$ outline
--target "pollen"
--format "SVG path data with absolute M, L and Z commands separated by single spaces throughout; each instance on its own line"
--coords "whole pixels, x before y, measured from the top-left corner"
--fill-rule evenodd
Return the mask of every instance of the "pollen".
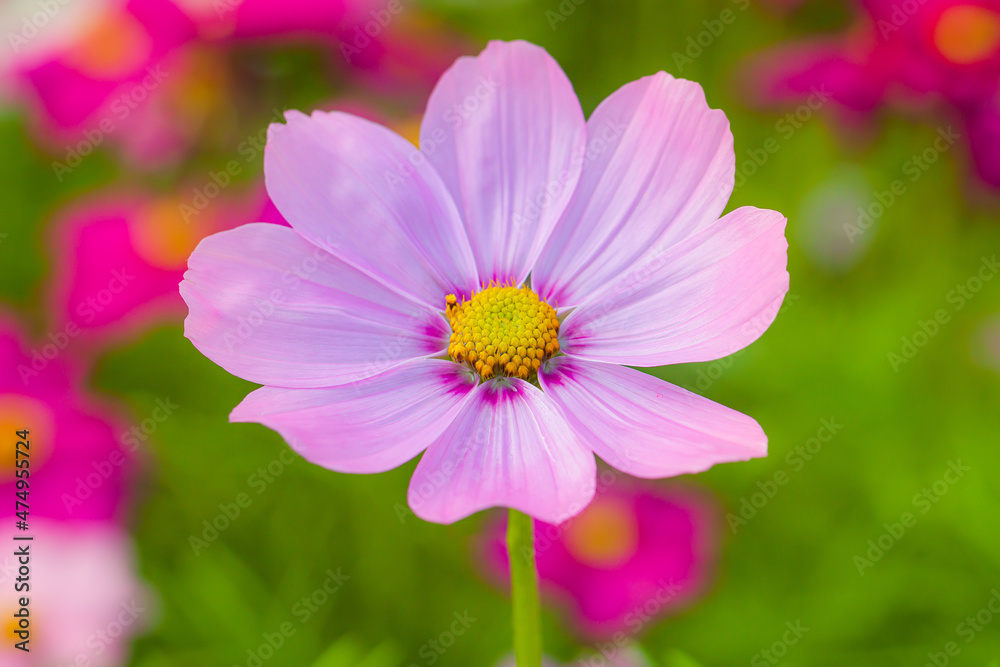
M 559 352 L 558 334 L 559 323 L 555 309 L 537 296 L 529 287 L 492 283 L 460 302 L 454 294 L 446 297 L 446 313 L 452 328 L 448 349 L 449 356 L 457 362 L 470 364 L 483 379 L 499 376 L 517 377 L 526 380 L 535 378 L 543 361 Z

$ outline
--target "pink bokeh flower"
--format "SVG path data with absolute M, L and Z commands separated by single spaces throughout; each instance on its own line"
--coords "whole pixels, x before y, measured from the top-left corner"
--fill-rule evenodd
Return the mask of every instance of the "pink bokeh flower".
M 587 121 L 567 76 L 542 48 L 523 42 L 492 42 L 477 58 L 460 58 L 433 90 L 421 126 L 420 150 L 384 127 L 344 113 L 287 114 L 287 124 L 270 127 L 264 162 L 267 192 L 292 228 L 251 224 L 208 237 L 194 250 L 180 290 L 189 308 L 184 333 L 201 352 L 231 373 L 263 385 L 233 410 L 230 420 L 260 422 L 281 433 L 297 451 L 314 463 L 342 472 L 373 473 L 397 467 L 426 450 L 411 480 L 408 499 L 416 515 L 447 524 L 489 507 L 507 506 L 557 524 L 585 509 L 595 493 L 596 454 L 616 468 L 639 477 L 669 477 L 766 454 L 766 437 L 755 420 L 625 365 L 647 366 L 702 361 L 729 355 L 757 339 L 772 322 L 787 290 L 785 218 L 777 212 L 746 207 L 721 216 L 734 184 L 733 139 L 724 113 L 708 108 L 701 86 L 660 73 L 627 84 L 599 105 Z
M 13 595 L 5 596 L 1 610 L 4 618 L 3 644 L 0 648 L 0 664 L 4 667 L 29 667 L 41 665 L 89 665 L 93 667 L 109 667 L 127 664 L 130 639 L 150 625 L 156 615 L 155 597 L 137 577 L 134 549 L 126 531 L 110 522 L 66 523 L 36 519 L 31 522 L 31 562 L 34 575 L 31 580 L 30 611 L 31 617 L 29 653 L 16 649 L 14 643 L 20 641 L 16 601 Z M 0 566 L 0 583 L 13 589 L 11 581 L 18 566 L 16 557 L 6 555 Z M 16 519 L 6 514 L 1 521 L 11 526 Z
M 564 608 L 576 632 L 587 639 L 632 638 L 664 614 L 684 607 L 704 591 L 714 565 L 717 521 L 711 506 L 701 495 L 688 491 L 620 482 L 597 495 L 592 503 L 579 515 L 558 526 L 535 521 L 535 544 L 538 573 L 542 592 L 558 606 Z M 504 535 L 507 526 L 505 517 L 487 525 L 483 562 L 490 576 L 508 583 L 508 557 Z
M 208 234 L 250 222 L 286 224 L 261 189 L 246 194 L 209 199 L 205 192 L 212 182 L 206 181 L 172 196 L 129 193 L 98 195 L 73 203 L 69 209 L 60 213 L 51 234 L 55 274 L 49 282 L 49 299 L 54 329 L 68 334 L 74 348 L 126 337 L 152 324 L 181 319 L 184 311 L 177 289 L 191 252 L 200 240 Z M 218 188 L 207 193 L 218 195 Z
M 13 48 L 0 55 L 0 85 L 9 97 L 21 100 L 29 107 L 37 135 L 60 156 L 52 165 L 60 181 L 69 175 L 87 156 L 111 143 L 119 147 L 125 160 L 140 167 L 157 167 L 178 162 L 189 148 L 208 133 L 206 128 L 231 128 L 240 108 L 227 55 L 240 44 L 265 41 L 301 44 L 304 40 L 329 52 L 333 64 L 359 80 L 382 90 L 416 85 L 422 95 L 448 63 L 442 59 L 456 41 L 437 26 L 429 47 L 416 44 L 406 28 L 419 12 L 412 8 L 383 25 L 374 17 L 385 8 L 369 0 L 82 0 L 67 7 L 57 5 L 51 16 L 34 3 L 16 2 L 0 7 L 0 26 L 9 27 Z M 360 33 L 363 47 L 342 55 L 343 47 L 357 41 Z M 372 37 L 364 31 L 373 20 L 378 32 Z
M 82 369 L 58 344 L 58 337 L 36 341 L 33 346 L 8 319 L 0 321 L 0 428 L 9 438 L 20 429 L 29 429 L 30 495 L 31 516 L 64 521 L 102 521 L 120 517 L 129 471 L 134 467 L 133 456 L 117 437 L 126 431 L 120 419 L 108 408 L 86 394 L 82 387 Z M 0 464 L 0 492 L 14 499 L 16 478 L 13 454 Z
M 750 65 L 746 89 L 756 104 L 797 103 L 821 90 L 856 120 L 862 120 L 884 105 L 906 109 L 938 108 L 959 123 L 977 172 L 984 182 L 1000 188 L 1000 4 L 995 0 L 929 0 L 909 3 L 892 0 L 859 0 L 857 20 L 844 34 L 825 36 L 779 47 L 762 55 Z

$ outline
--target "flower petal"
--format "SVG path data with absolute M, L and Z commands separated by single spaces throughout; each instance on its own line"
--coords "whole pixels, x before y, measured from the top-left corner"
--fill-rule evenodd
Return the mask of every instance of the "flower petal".
M 339 385 L 372 376 L 413 358 L 440 353 L 446 348 L 448 328 L 441 314 L 394 292 L 302 238 L 293 229 L 265 223 L 254 223 L 206 237 L 193 253 L 179 291 L 191 310 L 185 321 L 185 334 L 203 354 L 234 375 L 263 384 L 290 387 L 321 387 Z
M 515 377 L 481 383 L 472 393 L 459 416 L 427 450 L 412 477 L 408 494 L 409 506 L 423 519 L 439 523 L 451 523 L 480 510 L 495 506 L 512 507 L 547 522 L 559 523 L 583 510 L 593 497 L 596 483 L 596 466 L 593 454 L 581 444 L 555 405 L 535 386 Z
M 623 366 L 583 361 L 564 356 L 552 360 L 545 364 L 539 376 L 543 389 L 561 408 L 567 419 L 586 444 L 608 464 L 628 474 L 644 478 L 658 478 L 703 471 L 718 463 L 743 460 L 767 455 L 767 437 L 752 418 L 642 372 Z
M 477 58 L 462 57 L 442 76 L 431 95 L 421 126 L 421 149 L 443 178 L 462 214 L 482 280 L 524 280 L 578 182 L 586 129 L 582 108 L 569 81 L 555 60 L 540 47 L 521 41 L 507 43 L 494 41 Z
M 724 112 L 709 108 L 700 85 L 661 72 L 624 85 L 600 104 L 587 122 L 589 144 L 580 183 L 569 206 L 553 232 L 532 273 L 532 284 L 543 298 L 562 307 L 577 306 L 604 283 L 634 266 L 653 245 L 661 251 L 716 221 L 724 209 L 734 186 L 735 162 L 732 134 Z
M 455 205 L 438 175 L 414 146 L 388 129 L 364 119 L 341 112 L 316 112 L 309 117 L 295 111 L 286 113 L 287 125 L 274 124 L 269 127 L 264 163 L 267 190 L 281 214 L 305 238 L 395 290 L 417 298 L 434 307 L 443 307 L 444 297 L 450 293 L 468 293 L 479 286 L 477 273 Z
M 771 324 L 788 289 L 787 242 L 784 236 L 785 217 L 774 211 L 743 207 L 719 219 L 714 225 L 657 255 L 648 256 L 641 265 L 607 286 L 566 318 L 559 339 L 565 353 L 591 360 L 639 366 L 651 366 L 711 360 L 731 354 L 755 341 Z
M 459 365 L 445 360 L 423 359 L 408 363 L 354 384 L 329 388 L 295 389 L 263 387 L 249 394 L 230 414 L 230 421 L 260 423 L 280 433 L 293 449 L 311 462 L 339 472 L 358 473 L 375 473 L 390 470 L 413 458 L 439 436 L 455 417 L 464 400 L 476 386 L 475 379 Z

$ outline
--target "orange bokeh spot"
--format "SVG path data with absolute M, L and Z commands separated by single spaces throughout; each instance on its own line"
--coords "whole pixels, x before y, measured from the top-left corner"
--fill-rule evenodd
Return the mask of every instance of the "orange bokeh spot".
M 933 39 L 936 47 L 945 58 L 956 64 L 971 64 L 985 60 L 994 55 L 1000 47 L 1000 14 L 990 9 L 973 5 L 958 5 L 946 9 L 941 15 L 935 27 Z
M 133 245 L 140 256 L 153 266 L 166 269 L 178 269 L 184 267 L 192 251 L 204 235 L 205 225 L 201 218 L 207 216 L 208 212 L 202 211 L 191 217 L 190 221 L 186 221 L 181 206 L 191 206 L 190 202 L 187 203 L 171 198 L 156 201 L 144 207 L 131 219 L 129 232 Z
M 19 394 L 0 394 L 0 482 L 6 483 L 15 478 L 16 460 L 24 460 L 23 455 L 18 457 L 15 451 L 19 437 L 15 434 L 23 429 L 28 429 L 28 451 L 29 470 L 33 472 L 51 451 L 55 428 L 55 421 L 51 409 L 44 402 Z
M 101 79 L 112 79 L 130 73 L 143 65 L 148 57 L 152 47 L 150 37 L 142 24 L 133 15 L 120 11 L 108 11 L 94 21 L 85 32 L 68 57 L 69 62 L 88 75 Z
M 635 553 L 638 545 L 638 528 L 635 516 L 630 504 L 617 499 L 606 499 L 598 498 L 583 512 L 567 524 L 564 542 L 571 554 L 578 560 L 593 567 L 609 569 L 619 566 L 630 559 Z

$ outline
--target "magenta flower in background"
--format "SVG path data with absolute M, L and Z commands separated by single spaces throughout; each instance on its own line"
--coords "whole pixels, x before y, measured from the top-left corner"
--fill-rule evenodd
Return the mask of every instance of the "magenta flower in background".
M 37 5 L 12 3 L 2 10 L 6 22 L 13 22 L 11 33 L 20 39 L 0 63 L 5 88 L 31 106 L 39 135 L 61 153 L 65 147 L 85 140 L 87 154 L 107 141 L 124 142 L 128 155 L 138 161 L 157 160 L 173 150 L 182 129 L 163 121 L 165 93 L 182 88 L 193 95 L 187 101 L 195 103 L 200 90 L 181 86 L 180 71 L 196 69 L 176 59 L 178 50 L 196 38 L 196 25 L 169 0 L 89 0 L 58 11 L 41 28 L 31 31 L 18 22 L 38 11 Z M 76 160 L 66 156 L 66 169 L 74 169 Z
M 130 640 L 155 621 L 156 614 L 155 597 L 137 576 L 134 549 L 127 533 L 115 524 L 107 522 L 77 523 L 73 524 L 33 519 L 30 532 L 39 548 L 32 548 L 32 572 L 45 573 L 31 580 L 31 633 L 28 654 L 13 647 L 21 638 L 16 635 L 15 597 L 4 597 L 5 640 L 0 648 L 0 666 L 21 667 L 86 664 L 92 667 L 112 667 L 127 664 Z M 1 584 L 13 588 L 11 581 L 17 569 L 17 559 L 10 555 L 0 558 Z M 6 515 L 1 518 L 5 525 L 14 525 L 14 515 Z
M 50 234 L 56 274 L 48 282 L 55 329 L 70 332 L 74 346 L 123 338 L 154 323 L 181 318 L 184 311 L 177 289 L 191 251 L 205 235 L 253 221 L 285 224 L 262 189 L 240 196 L 210 199 L 205 195 L 206 185 L 213 187 L 211 180 L 183 190 L 184 195 L 165 197 L 130 194 L 101 195 L 75 203 L 60 215 Z M 207 191 L 218 196 L 218 188 Z
M 759 337 L 772 321 L 787 290 L 785 218 L 773 211 L 742 207 L 720 218 L 734 183 L 733 139 L 724 113 L 708 108 L 701 86 L 660 73 L 627 84 L 599 105 L 587 121 L 567 76 L 543 49 L 524 42 L 492 42 L 479 57 L 459 59 L 437 84 L 422 120 L 420 150 L 384 127 L 344 113 L 287 114 L 287 125 L 271 126 L 264 161 L 267 192 L 292 228 L 255 224 L 209 236 L 194 251 L 180 289 L 189 309 L 184 332 L 205 355 L 236 376 L 267 385 L 251 393 L 233 412 L 230 420 L 260 422 L 278 431 L 307 460 L 342 472 L 373 473 L 397 467 L 424 451 L 407 494 L 416 515 L 447 524 L 489 507 L 508 506 L 553 524 L 582 512 L 595 494 L 596 454 L 613 466 L 637 477 L 663 477 L 702 471 L 717 463 L 766 455 L 766 437 L 755 420 L 630 367 L 712 360 L 735 352 Z
M 231 127 L 238 112 L 226 52 L 241 43 L 263 40 L 299 43 L 304 39 L 329 50 L 336 65 L 380 89 L 415 88 L 423 95 L 453 56 L 456 39 L 446 39 L 444 31 L 435 26 L 430 47 L 412 38 L 406 26 L 417 23 L 415 8 L 380 24 L 377 18 L 384 5 L 370 0 L 120 0 L 82 0 L 56 12 L 40 29 L 25 28 L 24 19 L 39 11 L 35 3 L 13 3 L 0 7 L 0 23 L 14 38 L 11 50 L 0 55 L 0 83 L 10 97 L 22 100 L 31 108 L 38 136 L 56 152 L 55 174 L 62 180 L 91 153 L 110 143 L 119 146 L 130 164 L 155 168 L 177 162 L 213 123 Z M 345 56 L 341 47 L 361 43 Z
M 591 640 L 611 637 L 621 632 L 630 639 L 663 615 L 688 604 L 705 590 L 715 562 L 717 517 L 713 507 L 698 493 L 643 484 L 632 485 L 618 479 L 615 485 L 600 493 L 582 513 L 558 526 L 535 521 L 535 547 L 541 591 L 553 602 L 566 610 L 569 619 L 579 635 Z M 508 556 L 504 539 L 505 517 L 487 526 L 483 563 L 491 576 L 508 583 Z
M 133 456 L 117 438 L 126 431 L 121 419 L 84 392 L 82 370 L 59 344 L 61 332 L 33 343 L 25 339 L 9 319 L 0 320 L 0 366 L 4 371 L 0 379 L 0 429 L 10 434 L 27 427 L 30 439 L 31 516 L 64 521 L 102 521 L 120 517 L 129 473 L 134 467 Z M 14 499 L 16 477 L 13 456 L 0 465 L 0 492 Z
M 858 2 L 859 14 L 855 23 L 845 34 L 828 36 L 776 48 L 751 63 L 746 91 L 757 104 L 797 103 L 818 91 L 834 100 L 842 109 L 863 119 L 884 105 L 900 108 L 923 108 L 929 104 L 942 108 L 949 120 L 953 117 L 963 129 L 958 129 L 968 146 L 977 172 L 984 182 L 1000 188 L 1000 4 L 994 0 L 930 0 L 903 3 L 896 0 L 866 0 Z

